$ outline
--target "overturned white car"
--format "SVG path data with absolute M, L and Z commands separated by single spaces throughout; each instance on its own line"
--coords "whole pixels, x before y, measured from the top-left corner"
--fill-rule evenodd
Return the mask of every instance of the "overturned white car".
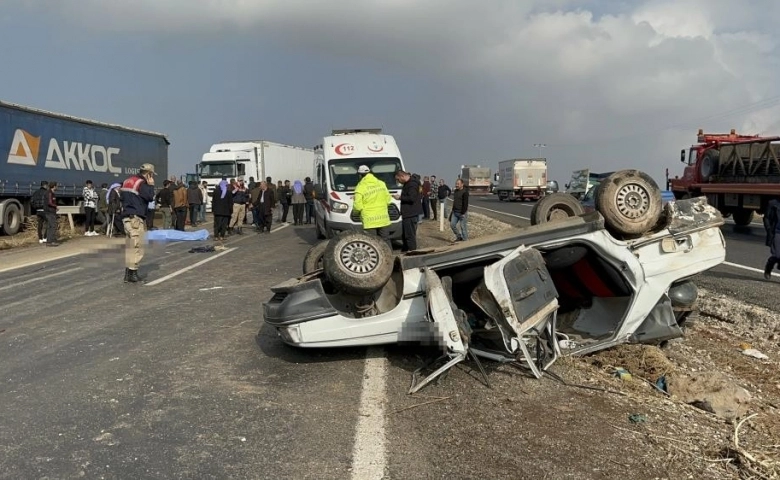
M 520 362 L 538 376 L 562 354 L 584 354 L 625 342 L 658 343 L 682 336 L 682 324 L 694 309 L 698 291 L 690 278 L 725 261 L 725 240 L 721 233 L 722 216 L 702 198 L 677 201 L 661 207 L 660 190 L 650 178 L 638 171 L 619 171 L 604 180 L 597 191 L 596 212 L 581 215 L 580 204 L 564 193 L 547 196 L 534 208 L 536 225 L 455 245 L 395 256 L 379 238 L 352 232 L 328 241 L 322 255 L 322 268 L 273 287 L 273 297 L 263 305 L 265 322 L 276 328 L 283 342 L 300 347 L 336 347 L 411 342 L 440 344 L 446 363 L 425 380 L 411 386 L 416 391 L 445 369 L 468 357 Z

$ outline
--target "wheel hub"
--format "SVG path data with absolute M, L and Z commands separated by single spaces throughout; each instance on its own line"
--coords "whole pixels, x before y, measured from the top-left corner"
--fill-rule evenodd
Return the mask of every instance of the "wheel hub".
M 379 265 L 379 253 L 375 248 L 367 243 L 361 242 L 354 242 L 347 245 L 342 249 L 340 257 L 342 264 L 350 271 L 354 273 L 368 273 L 374 270 Z
M 637 219 L 644 215 L 650 208 L 650 196 L 646 189 L 637 184 L 627 184 L 619 189 L 617 193 L 617 209 L 622 215 L 630 219 Z
M 552 221 L 563 220 L 567 219 L 571 216 L 568 212 L 560 208 L 556 208 L 551 210 L 548 216 L 548 220 Z

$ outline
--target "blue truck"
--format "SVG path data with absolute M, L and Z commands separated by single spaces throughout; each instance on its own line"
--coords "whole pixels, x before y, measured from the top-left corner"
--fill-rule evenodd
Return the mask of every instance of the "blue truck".
M 168 177 L 168 138 L 163 134 L 54 113 L 0 101 L 0 232 L 9 235 L 17 234 L 23 224 L 24 217 L 31 214 L 30 199 L 43 180 L 58 182 L 57 196 L 59 204 L 73 206 L 80 204 L 84 183 L 90 179 L 98 187 L 103 183 L 121 182 L 130 175 L 137 173 L 141 163 L 152 163 L 161 182 Z

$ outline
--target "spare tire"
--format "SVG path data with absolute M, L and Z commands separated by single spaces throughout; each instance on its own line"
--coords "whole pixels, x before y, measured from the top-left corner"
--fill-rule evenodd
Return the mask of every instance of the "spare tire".
M 530 221 L 532 225 L 536 225 L 554 221 L 563 220 L 567 218 L 583 214 L 584 210 L 578 199 L 572 195 L 567 193 L 552 193 L 541 198 L 534 206 L 531 212 Z
M 699 166 L 699 172 L 702 182 L 708 182 L 711 176 L 717 173 L 719 168 L 719 151 L 715 150 L 709 150 L 704 153 Z
M 623 170 L 614 173 L 602 181 L 597 188 L 595 195 L 596 210 L 600 212 L 604 218 L 607 226 L 611 231 L 625 237 L 633 237 L 640 236 L 649 231 L 659 222 L 662 212 L 662 202 L 660 189 L 653 179 L 643 172 L 636 170 Z
M 355 295 L 370 295 L 381 289 L 391 277 L 393 266 L 393 255 L 388 244 L 378 236 L 368 235 L 361 232 L 348 232 L 331 239 L 327 244 L 323 257 L 323 267 L 328 278 L 338 290 Z
M 323 268 L 322 259 L 329 242 L 327 241 L 323 241 L 316 244 L 309 249 L 304 257 L 302 270 L 304 275 Z

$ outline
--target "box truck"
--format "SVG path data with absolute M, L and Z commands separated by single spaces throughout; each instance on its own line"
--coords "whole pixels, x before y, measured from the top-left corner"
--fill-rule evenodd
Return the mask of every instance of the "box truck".
M 313 149 L 294 146 L 263 140 L 254 141 L 230 141 L 213 144 L 208 152 L 203 154 L 201 161 L 197 166 L 197 175 L 200 180 L 207 182 L 207 189 L 210 195 L 223 178 L 230 180 L 242 177 L 248 185 L 250 177 L 259 182 L 270 176 L 273 182 L 288 180 L 292 183 L 296 180 L 302 180 L 313 175 L 314 155 Z
M 481 165 L 462 165 L 459 177 L 462 180 L 470 195 L 473 194 L 487 194 L 491 193 L 491 169 L 486 167 L 481 167 Z
M 0 101 L 0 166 L 0 230 L 8 236 L 20 231 L 24 216 L 31 214 L 30 199 L 42 181 L 56 181 L 59 186 L 56 194 L 60 205 L 79 206 L 85 182 L 90 179 L 98 187 L 103 183 L 121 182 L 130 175 L 137 174 L 142 163 L 152 163 L 161 182 L 168 176 L 168 139 L 163 134 L 55 113 Z
M 499 162 L 498 184 L 494 191 L 498 196 L 499 201 L 532 200 L 537 200 L 546 194 L 547 186 L 547 162 L 545 158 L 533 158 L 529 159 L 515 159 Z

